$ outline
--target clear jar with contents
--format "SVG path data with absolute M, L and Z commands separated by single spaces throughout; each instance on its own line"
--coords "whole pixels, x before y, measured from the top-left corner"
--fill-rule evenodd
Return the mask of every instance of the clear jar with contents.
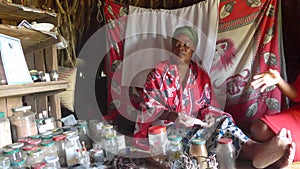
M 79 140 L 79 136 L 76 136 L 75 135 L 67 137 L 67 143 L 65 149 L 67 164 L 69 166 L 71 166 L 77 164 L 76 156 L 78 148 L 80 150 L 82 150 L 82 147 Z
M 37 149 L 39 147 L 36 145 L 26 145 L 22 147 L 23 151 L 23 158 L 26 159 L 27 159 L 27 153 L 30 151 Z
M 116 135 L 112 134 L 114 135 L 107 135 L 103 140 L 103 149 L 105 152 L 105 157 L 106 161 L 112 161 L 114 157 L 114 156 L 118 154 L 118 143 L 116 137 Z
M 0 139 L 1 137 L 0 142 L 0 148 L 1 148 L 7 145 L 12 144 L 12 142 L 11 129 L 9 120 L 5 117 L 5 113 L 4 112 L 0 112 Z
M 38 134 L 36 123 L 36 121 L 34 113 L 32 113 L 31 108 L 31 106 L 24 106 L 22 107 L 21 107 L 13 109 L 13 114 L 10 118 L 11 125 L 12 131 L 13 141 L 17 141 L 18 138 L 21 138 L 29 136 Z
M 151 152 L 153 155 L 157 155 L 161 154 L 162 155 L 166 155 L 167 144 L 168 140 L 166 130 L 166 126 L 153 126 L 148 129 L 148 133 L 150 148 Z
M 10 165 L 10 161 L 8 157 L 0 157 L 0 168 L 3 169 L 9 169 L 11 164 Z
M 89 135 L 90 137 L 93 141 L 94 142 L 99 142 L 101 141 L 102 129 L 103 125 L 104 125 L 102 121 L 100 120 L 90 120 L 89 123 L 88 127 L 89 131 Z
M 25 161 L 27 160 L 23 159 L 20 159 L 16 161 L 12 163 L 11 162 L 11 167 L 14 169 L 25 169 L 26 168 L 26 164 Z
M 44 157 L 51 156 L 55 156 L 59 155 L 57 153 L 57 148 L 54 141 L 52 140 L 44 140 L 41 142 L 41 146 L 40 147 L 44 153 Z
M 54 136 L 53 139 L 55 142 L 57 148 L 57 152 L 59 159 L 60 164 L 62 167 L 66 167 L 67 166 L 66 159 L 65 147 L 67 143 L 66 142 L 66 136 L 64 135 L 56 135 L 58 136 Z
M 88 125 L 87 121 L 83 120 L 78 120 L 77 123 L 77 127 L 79 138 L 81 143 L 84 142 L 85 146 L 88 149 L 86 150 L 90 150 L 92 147 L 92 141 L 89 136 L 88 131 Z
M 207 160 L 208 154 L 206 146 L 206 140 L 199 138 L 195 138 L 191 140 L 190 144 L 190 148 L 189 152 L 191 157 L 195 158 L 199 166 L 199 169 L 206 169 L 208 166 Z
M 181 140 L 182 142 L 182 137 L 178 135 L 171 135 L 169 136 L 168 137 L 168 143 L 167 150 L 167 154 L 169 161 L 170 161 L 174 162 L 172 161 L 180 160 L 180 155 L 182 151 L 182 145 Z
M 59 160 L 59 157 L 57 156 L 49 156 L 45 157 L 45 160 L 47 164 L 52 164 L 52 166 L 56 169 L 60 169 L 61 167 Z
M 15 163 L 14 162 L 19 160 L 22 159 L 22 155 L 19 149 L 6 148 L 5 150 L 4 148 L 3 155 L 6 157 L 8 157 L 11 163 Z
M 228 169 L 228 168 L 232 169 L 236 169 L 236 163 L 235 152 L 235 148 L 234 148 L 232 139 L 228 138 L 220 138 L 218 141 L 218 143 L 216 149 L 216 157 L 218 164 L 218 168 L 221 169 Z
M 102 147 L 100 142 L 95 142 L 94 144 L 93 142 L 93 147 L 90 151 L 90 157 L 91 163 L 101 164 L 103 163 L 105 158 L 104 157 L 104 153 L 102 149 Z
M 38 149 L 35 149 L 31 151 L 30 150 L 27 154 L 27 158 L 26 163 L 29 167 L 30 166 L 36 163 L 42 162 L 44 161 L 44 157 L 43 152 L 40 148 L 36 148 Z
M 102 130 L 101 140 L 103 138 L 110 137 L 112 135 L 116 135 L 116 131 L 113 129 L 113 125 L 105 124 L 107 125 L 103 125 Z

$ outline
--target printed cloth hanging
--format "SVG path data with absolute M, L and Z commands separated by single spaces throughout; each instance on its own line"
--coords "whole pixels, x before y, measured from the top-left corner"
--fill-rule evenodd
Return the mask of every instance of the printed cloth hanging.
M 281 110 L 281 95 L 279 90 L 274 86 L 269 88 L 261 94 L 259 90 L 253 90 L 250 85 L 253 75 L 266 71 L 270 68 L 281 71 L 281 61 L 283 56 L 280 55 L 279 44 L 279 31 L 278 17 L 279 1 L 275 0 L 255 0 L 235 1 L 227 0 L 220 3 L 218 37 L 216 44 L 216 50 L 213 65 L 210 74 L 217 95 L 226 95 L 224 108 L 226 112 L 231 113 L 233 117 L 240 127 L 246 131 L 248 131 L 250 125 L 253 120 L 258 118 L 265 114 L 274 114 Z

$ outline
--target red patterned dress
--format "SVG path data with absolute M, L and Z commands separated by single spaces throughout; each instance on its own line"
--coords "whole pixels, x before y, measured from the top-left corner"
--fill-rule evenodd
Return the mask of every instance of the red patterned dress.
M 150 125 L 159 123 L 164 124 L 169 123 L 166 121 L 157 120 L 161 113 L 165 110 L 179 112 L 183 112 L 194 117 L 204 118 L 197 114 L 202 108 L 208 107 L 211 103 L 211 85 L 209 77 L 207 73 L 194 62 L 192 60 L 189 66 L 189 70 L 187 79 L 186 83 L 183 88 L 180 82 L 178 69 L 176 64 L 171 63 L 173 62 L 168 60 L 162 62 L 154 69 L 148 74 L 146 82 L 144 86 L 144 102 L 142 106 L 143 110 L 138 117 L 137 121 L 137 125 L 134 137 L 137 138 L 147 138 L 147 130 Z
M 286 128 L 290 130 L 291 130 L 292 136 L 292 138 L 296 145 L 296 155 L 294 161 L 299 161 L 300 159 L 300 131 L 299 133 L 300 127 L 300 104 L 298 103 L 298 104 L 277 114 L 273 115 L 266 115 L 261 118 L 261 120 L 265 122 L 273 131 L 274 133 L 278 134 L 281 128 Z M 296 99 L 293 100 L 294 102 L 300 102 L 300 75 L 299 74 L 294 84 L 294 85 L 298 93 Z

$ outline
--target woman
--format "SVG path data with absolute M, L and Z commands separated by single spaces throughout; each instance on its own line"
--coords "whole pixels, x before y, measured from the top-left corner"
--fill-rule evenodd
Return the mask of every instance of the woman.
M 300 143 L 300 131 L 299 133 L 300 125 L 300 103 L 294 106 L 277 114 L 273 115 L 266 115 L 261 118 L 251 126 L 251 132 L 254 138 L 260 141 L 267 141 L 269 140 L 280 131 L 281 128 L 286 127 L 290 129 L 293 134 L 293 139 L 295 143 Z M 267 87 L 271 86 L 276 85 L 282 93 L 294 102 L 300 102 L 300 76 L 299 74 L 296 80 L 293 84 L 287 83 L 281 76 L 277 70 L 269 69 L 269 71 L 258 75 L 254 76 L 254 80 L 251 84 L 254 89 L 261 88 L 259 91 L 264 92 Z M 300 161 L 300 146 L 296 147 L 295 161 Z
M 187 128 L 193 127 L 196 124 L 206 127 L 212 126 L 211 124 L 201 121 L 210 115 L 211 111 L 207 111 L 211 105 L 216 106 L 212 101 L 212 88 L 208 74 L 195 62 L 191 60 L 198 42 L 198 35 L 196 30 L 188 26 L 184 26 L 176 29 L 173 35 L 172 44 L 172 52 L 175 56 L 170 59 L 159 63 L 156 68 L 151 71 L 148 76 L 144 88 L 144 101 L 143 110 L 137 121 L 137 126 L 134 138 L 147 138 L 147 129 L 152 125 L 157 125 L 174 123 L 178 126 L 183 126 Z M 216 145 L 217 139 L 223 137 L 231 137 L 234 141 L 237 157 L 249 160 L 253 160 L 254 167 L 263 168 L 270 165 L 275 165 L 278 167 L 283 167 L 288 166 L 293 158 L 293 152 L 294 144 L 291 140 L 291 135 L 289 131 L 284 129 L 277 135 L 272 138 L 269 142 L 263 143 L 256 142 L 248 138 L 234 123 L 228 114 L 220 111 L 213 116 L 225 116 L 227 117 L 220 126 L 219 130 L 214 131 L 214 138 L 209 145 L 213 145 L 210 150 L 214 150 Z M 273 156 L 268 155 L 272 152 Z

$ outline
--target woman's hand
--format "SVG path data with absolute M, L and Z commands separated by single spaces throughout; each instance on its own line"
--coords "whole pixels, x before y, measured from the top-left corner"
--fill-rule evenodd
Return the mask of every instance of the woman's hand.
M 201 121 L 201 120 L 187 115 L 183 113 L 178 113 L 178 117 L 175 121 L 175 123 L 174 121 L 175 125 L 183 127 L 193 127 L 194 125 L 207 126 L 209 125 L 205 122 Z
M 252 85 L 254 89 L 261 87 L 260 91 L 262 92 L 265 91 L 266 88 L 270 86 L 277 85 L 281 79 L 281 77 L 278 71 L 277 70 L 269 69 L 270 70 L 266 72 L 258 75 L 256 75 L 253 77 L 254 81 L 252 82 L 251 83 L 251 87 Z

